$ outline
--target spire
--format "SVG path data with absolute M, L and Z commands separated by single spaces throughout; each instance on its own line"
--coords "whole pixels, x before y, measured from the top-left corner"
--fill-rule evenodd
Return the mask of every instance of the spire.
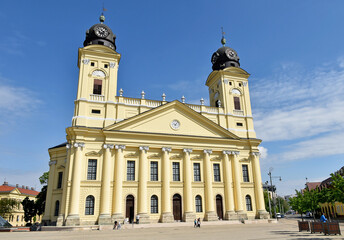
M 225 32 L 223 31 L 223 27 L 221 27 L 222 34 L 221 43 L 224 47 L 226 43 L 226 40 L 224 36 Z
M 104 23 L 105 19 L 105 16 L 102 14 L 104 13 L 102 13 L 99 19 L 101 23 Z

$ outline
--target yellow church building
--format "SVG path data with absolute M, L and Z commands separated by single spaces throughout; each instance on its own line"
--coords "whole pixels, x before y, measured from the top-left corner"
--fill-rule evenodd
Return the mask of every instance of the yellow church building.
M 122 88 L 117 92 L 117 74 L 121 56 L 116 50 L 115 41 L 116 37 L 108 26 L 104 24 L 105 17 L 101 15 L 99 23 L 94 25 L 87 31 L 84 46 L 78 52 L 79 81 L 72 126 L 66 129 L 67 142 L 49 149 L 50 167 L 47 200 L 43 221 L 49 224 L 60 226 L 90 225 L 97 224 L 102 225 L 111 224 L 115 221 L 135 222 L 138 215 L 140 223 L 185 221 L 193 221 L 196 217 L 208 221 L 269 218 L 265 208 L 262 186 L 258 147 L 261 141 L 255 137 L 248 85 L 249 74 L 239 66 L 239 58 L 235 50 L 225 46 L 225 39 L 221 38 L 223 46 L 212 55 L 213 70 L 204 83 L 209 89 L 210 106 L 206 106 L 201 98 L 201 105 L 187 104 L 184 98 L 167 103 L 164 93 L 161 100 L 150 100 L 145 98 L 145 93 L 141 92 L 141 98 L 124 97 Z

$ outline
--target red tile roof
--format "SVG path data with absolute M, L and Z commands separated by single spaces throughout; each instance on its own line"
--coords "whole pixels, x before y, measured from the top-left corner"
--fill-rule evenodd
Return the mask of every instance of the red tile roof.
M 318 186 L 320 186 L 321 182 L 306 182 L 306 186 L 307 186 L 309 190 L 313 190 L 314 189 Z
M 0 185 L 0 192 L 10 192 L 17 188 L 19 192 L 26 195 L 30 195 L 37 196 L 39 192 L 34 190 L 14 187 L 6 185 Z

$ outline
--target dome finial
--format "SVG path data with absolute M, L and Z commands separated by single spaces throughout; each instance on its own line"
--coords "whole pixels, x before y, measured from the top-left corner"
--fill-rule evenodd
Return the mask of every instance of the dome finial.
M 226 43 L 226 40 L 224 36 L 225 32 L 223 31 L 223 27 L 221 27 L 222 35 L 221 42 L 224 47 Z
M 102 24 L 105 20 L 105 17 L 103 13 L 105 11 L 106 11 L 108 10 L 104 8 L 104 2 L 103 4 L 102 13 L 99 19 Z

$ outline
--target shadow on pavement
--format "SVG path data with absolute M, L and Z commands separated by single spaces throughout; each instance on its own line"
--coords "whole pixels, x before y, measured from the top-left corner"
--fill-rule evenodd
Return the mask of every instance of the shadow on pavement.
M 290 238 L 287 239 L 296 240 L 307 239 L 320 240 L 324 240 L 333 239 L 331 238 L 325 238 L 322 236 L 317 236 L 308 232 L 304 232 L 304 234 L 301 233 L 297 231 L 271 231 L 271 233 L 278 235 L 288 235 Z M 314 236 L 313 238 L 309 238 L 307 237 L 312 237 L 310 236 Z

